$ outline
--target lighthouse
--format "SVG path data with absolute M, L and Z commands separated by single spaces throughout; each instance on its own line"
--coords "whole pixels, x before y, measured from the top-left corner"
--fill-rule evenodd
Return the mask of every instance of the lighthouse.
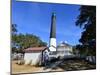
M 57 52 L 56 49 L 56 15 L 53 11 L 51 18 L 51 22 L 50 33 L 49 43 L 49 47 L 44 50 L 43 49 L 42 56 L 42 61 L 43 63 L 47 63 L 46 60 L 50 60 L 49 61 L 55 58 L 57 58 L 56 53 Z
M 51 18 L 51 24 L 50 35 L 49 46 L 49 50 L 52 51 L 56 51 L 56 15 L 53 11 Z

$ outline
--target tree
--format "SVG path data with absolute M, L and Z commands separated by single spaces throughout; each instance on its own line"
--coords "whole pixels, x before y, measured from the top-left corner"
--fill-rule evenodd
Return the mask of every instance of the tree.
M 17 25 L 16 24 L 12 24 L 11 27 L 11 33 L 12 37 L 11 40 L 12 52 L 16 52 L 17 51 L 16 44 L 16 39 L 17 33 L 16 35 L 17 31 L 17 27 L 16 29 Z
M 23 48 L 24 49 L 31 47 L 36 47 L 47 46 L 47 43 L 42 41 L 40 38 L 40 37 L 37 36 L 32 34 L 21 34 L 23 33 L 17 34 L 17 25 L 16 24 L 12 24 L 11 30 L 12 36 L 11 44 L 12 46 L 12 52 L 23 52 Z
M 81 46 L 83 47 L 80 48 L 81 52 L 84 48 L 84 52 L 87 52 L 87 55 L 95 55 L 96 53 L 96 7 L 94 6 L 81 6 L 80 9 L 80 14 L 77 19 L 76 24 L 76 26 L 78 26 L 82 28 L 83 28 L 83 30 L 82 35 L 79 41 L 82 45 Z
M 15 47 L 16 47 L 18 52 L 23 52 L 24 49 L 31 47 L 36 47 L 47 46 L 47 43 L 43 42 L 38 36 L 31 34 L 20 34 L 22 33 L 18 34 L 12 38 L 14 39 L 16 44 Z
M 21 49 L 23 49 L 31 47 L 35 47 L 46 46 L 47 44 L 40 39 L 40 38 L 35 35 L 31 34 L 19 34 L 16 41 L 19 45 Z
M 16 24 L 12 24 L 11 29 L 12 35 L 16 34 L 17 31 L 16 27 L 18 26 Z

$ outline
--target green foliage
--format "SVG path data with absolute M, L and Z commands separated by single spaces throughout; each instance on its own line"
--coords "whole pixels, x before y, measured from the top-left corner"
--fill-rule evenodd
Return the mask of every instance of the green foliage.
M 88 47 L 83 45 L 78 44 L 77 46 L 76 44 L 76 50 L 80 51 L 79 52 L 79 54 L 80 54 L 84 56 L 84 55 L 87 56 L 88 51 Z
M 16 34 L 17 31 L 16 27 L 18 26 L 16 24 L 12 24 L 11 29 L 12 35 Z
M 18 34 L 16 33 L 17 31 L 16 27 L 18 26 L 14 24 L 12 24 L 12 42 L 11 40 L 12 48 L 12 52 L 16 51 L 14 52 L 18 51 L 16 52 L 22 52 L 22 50 L 30 47 L 34 47 L 47 46 L 47 43 L 42 41 L 38 36 L 31 34 L 20 34 L 22 33 Z
M 18 37 L 17 38 L 16 41 L 19 45 L 21 49 L 23 49 L 31 47 L 35 47 L 46 46 L 46 43 L 44 41 L 43 43 L 41 39 L 40 41 L 40 38 L 35 35 L 31 34 L 20 34 L 16 36 Z
M 94 6 L 81 6 L 80 9 L 80 15 L 78 16 L 78 20 L 76 21 L 76 25 L 82 27 L 82 25 L 84 29 L 86 29 L 88 25 L 94 24 L 95 26 L 96 24 L 96 7 Z
M 80 16 L 79 14 L 78 18 L 76 22 L 76 26 L 78 26 L 82 28 L 83 28 L 84 32 L 83 30 L 82 35 L 79 41 L 81 43 L 80 47 L 78 46 L 81 51 L 81 52 L 85 54 L 86 53 L 88 55 L 95 55 L 96 53 L 96 7 L 94 6 L 81 6 L 80 9 Z

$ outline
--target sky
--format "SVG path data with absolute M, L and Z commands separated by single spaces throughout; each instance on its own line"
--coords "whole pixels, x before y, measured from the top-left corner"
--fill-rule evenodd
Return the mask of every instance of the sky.
M 75 45 L 79 43 L 79 40 L 81 36 L 82 29 L 81 29 L 75 25 L 75 23 L 79 14 L 81 13 L 79 11 L 80 5 L 67 4 L 63 4 L 47 3 L 31 2 L 21 2 L 17 1 L 17 2 L 14 0 L 12 0 L 12 24 L 17 24 L 17 28 L 19 34 L 20 33 L 26 34 L 27 33 L 36 35 L 40 37 L 40 39 L 49 44 L 50 31 L 51 23 L 51 18 L 52 12 L 55 12 L 56 14 L 56 36 L 57 44 L 61 42 L 62 41 L 67 41 L 67 43 L 71 45 Z

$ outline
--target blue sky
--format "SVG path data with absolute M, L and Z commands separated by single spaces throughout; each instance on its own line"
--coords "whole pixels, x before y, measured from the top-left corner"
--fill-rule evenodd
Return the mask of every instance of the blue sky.
M 44 3 L 28 2 L 17 2 L 13 0 L 12 3 L 12 22 L 13 24 L 17 24 L 18 33 L 25 33 L 23 34 L 27 33 L 34 34 L 38 36 L 44 41 L 48 43 L 49 41 L 51 21 L 51 16 L 53 11 L 54 12 L 56 13 L 56 35 L 57 43 L 61 42 L 62 41 L 67 41 L 69 44 L 74 45 L 78 44 L 79 43 L 78 41 L 81 36 L 81 33 L 82 29 L 79 29 L 81 28 L 75 26 L 75 22 L 77 17 L 79 14 L 79 7 L 80 7 L 79 5 L 63 4 L 56 4 Z

